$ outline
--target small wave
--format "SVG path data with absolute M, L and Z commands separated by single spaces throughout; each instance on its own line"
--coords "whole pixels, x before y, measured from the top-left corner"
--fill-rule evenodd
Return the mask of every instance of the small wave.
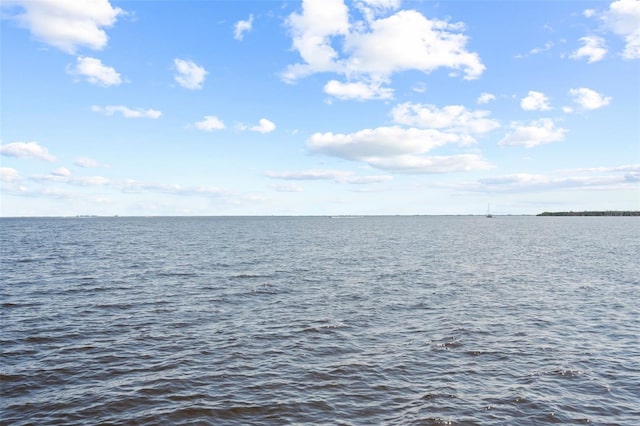
M 458 340 L 450 340 L 452 341 L 447 341 L 439 343 L 435 342 L 431 342 L 435 347 L 440 348 L 444 350 L 456 349 L 461 347 L 464 345 Z
M 161 272 L 156 275 L 159 277 L 198 277 L 199 275 L 198 273 L 190 272 Z
M 246 273 L 243 273 L 239 274 L 233 275 L 229 278 L 234 279 L 241 280 L 246 279 L 250 279 L 269 278 L 273 276 L 271 275 L 260 274 Z
M 578 369 L 572 369 L 558 368 L 547 372 L 547 374 L 556 376 L 565 377 L 578 377 L 583 375 L 586 373 L 582 370 Z
M 14 261 L 17 263 L 28 263 L 37 262 L 43 260 L 40 258 L 21 258 L 23 259 L 18 259 Z
M 34 344 L 47 343 L 55 342 L 59 339 L 57 337 L 49 336 L 28 336 L 23 340 L 27 343 L 36 343 Z
M 427 394 L 422 395 L 420 399 L 425 400 L 448 399 L 455 399 L 458 397 L 457 396 L 453 394 L 435 393 L 425 393 Z

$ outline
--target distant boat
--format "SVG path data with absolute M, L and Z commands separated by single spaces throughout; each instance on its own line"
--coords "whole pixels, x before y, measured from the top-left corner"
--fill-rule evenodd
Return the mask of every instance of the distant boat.
M 490 212 L 490 205 L 488 204 L 487 212 L 486 216 L 487 218 L 491 218 L 493 217 L 491 213 Z

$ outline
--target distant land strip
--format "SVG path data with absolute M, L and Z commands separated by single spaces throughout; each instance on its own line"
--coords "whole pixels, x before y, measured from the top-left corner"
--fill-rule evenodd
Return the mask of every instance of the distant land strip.
M 578 212 L 571 211 L 567 212 L 544 212 L 537 215 L 538 216 L 640 216 L 640 211 L 586 211 Z

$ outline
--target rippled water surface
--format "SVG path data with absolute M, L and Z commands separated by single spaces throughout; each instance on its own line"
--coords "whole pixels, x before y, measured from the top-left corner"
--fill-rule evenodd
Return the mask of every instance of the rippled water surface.
M 1 423 L 9 425 L 44 424 L 255 424 L 397 424 L 640 424 L 640 219 L 631 217 L 424 217 L 300 218 L 143 218 L 1 219 Z

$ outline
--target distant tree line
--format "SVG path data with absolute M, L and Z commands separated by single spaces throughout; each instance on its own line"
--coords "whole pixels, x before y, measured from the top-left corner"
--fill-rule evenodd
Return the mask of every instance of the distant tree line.
M 586 211 L 578 212 L 571 211 L 567 212 L 544 212 L 537 215 L 538 216 L 640 216 L 640 211 Z

